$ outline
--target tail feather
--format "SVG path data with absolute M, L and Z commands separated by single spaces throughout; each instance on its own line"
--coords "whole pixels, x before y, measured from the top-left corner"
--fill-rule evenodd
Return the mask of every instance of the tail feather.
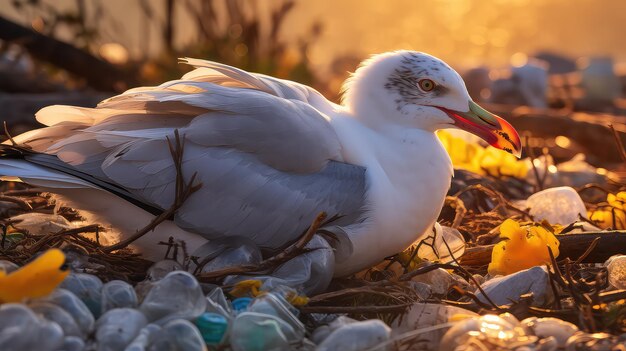
M 0 144 L 0 180 L 19 180 L 29 184 L 54 191 L 54 189 L 67 189 L 88 188 L 106 191 L 115 195 L 137 206 L 154 215 L 159 215 L 163 210 L 145 202 L 125 189 L 115 184 L 85 173 L 62 161 L 56 156 L 32 151 L 23 147 Z

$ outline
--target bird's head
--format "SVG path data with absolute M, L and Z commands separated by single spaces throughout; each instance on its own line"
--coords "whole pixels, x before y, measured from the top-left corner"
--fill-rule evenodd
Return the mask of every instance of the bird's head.
M 504 150 L 519 157 L 521 153 L 521 143 L 518 133 L 507 121 L 487 111 L 471 100 L 461 76 L 440 59 L 424 53 L 409 51 L 397 51 L 374 56 L 362 63 L 344 87 L 343 103 L 367 124 L 374 128 L 383 128 L 390 125 L 408 128 L 416 128 L 431 131 L 448 128 L 457 128 L 465 130 L 480 137 L 494 147 Z

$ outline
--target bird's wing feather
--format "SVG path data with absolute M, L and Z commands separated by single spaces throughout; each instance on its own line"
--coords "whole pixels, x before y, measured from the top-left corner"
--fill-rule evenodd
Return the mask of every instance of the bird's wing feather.
M 182 80 L 165 83 L 158 87 L 138 88 L 104 101 L 95 109 L 57 107 L 41 110 L 37 117 L 39 121 L 52 126 L 19 140 L 28 144 L 37 139 L 38 150 L 53 154 L 82 171 L 124 187 L 150 205 L 166 209 L 174 202 L 176 172 L 166 138 L 172 138 L 176 129 L 184 139 L 183 173 L 188 181 L 195 172 L 203 187 L 192 195 L 177 213 L 175 220 L 179 226 L 212 238 L 223 236 L 247 236 L 262 246 L 276 248 L 294 239 L 302 233 L 319 212 L 326 211 L 331 216 L 343 216 L 337 223 L 351 223 L 361 218 L 364 201 L 365 177 L 363 168 L 341 162 L 341 145 L 326 116 L 308 103 L 307 99 L 311 91 L 296 84 L 251 74 L 225 65 L 213 64 L 200 69 L 211 70 L 185 76 Z M 66 134 L 62 137 L 57 128 L 65 124 Z

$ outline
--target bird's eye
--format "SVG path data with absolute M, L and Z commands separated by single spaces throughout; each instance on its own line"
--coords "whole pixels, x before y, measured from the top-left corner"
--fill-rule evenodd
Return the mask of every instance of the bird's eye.
M 421 89 L 427 92 L 434 90 L 435 84 L 432 80 L 428 79 L 423 79 L 418 82 L 418 83 Z

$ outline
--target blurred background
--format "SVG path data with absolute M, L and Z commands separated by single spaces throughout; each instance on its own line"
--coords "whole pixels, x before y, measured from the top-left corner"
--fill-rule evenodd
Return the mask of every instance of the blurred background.
M 606 167 L 622 164 L 626 113 L 626 47 L 623 37 L 626 26 L 626 2 L 618 0 L 414 0 L 379 1 L 371 0 L 276 0 L 0 0 L 0 112 L 15 134 L 36 125 L 32 116 L 41 107 L 56 103 L 93 106 L 102 99 L 136 85 L 150 85 L 177 78 L 190 68 L 177 63 L 177 58 L 186 56 L 214 60 L 252 71 L 294 80 L 315 87 L 331 100 L 338 101 L 340 85 L 361 60 L 372 54 L 397 49 L 409 49 L 427 52 L 444 59 L 463 75 L 473 98 L 511 121 L 515 127 L 523 131 L 525 142 L 535 154 L 550 153 L 558 164 L 581 152 L 592 165 Z

